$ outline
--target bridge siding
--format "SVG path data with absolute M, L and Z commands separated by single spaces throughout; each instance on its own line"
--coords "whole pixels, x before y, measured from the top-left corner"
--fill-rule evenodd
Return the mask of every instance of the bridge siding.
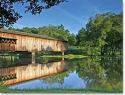
M 3 76 L 3 78 L 7 76 L 9 76 L 13 74 L 14 75 L 16 75 L 16 78 L 4 81 L 4 85 L 10 85 L 22 82 L 28 81 L 33 79 L 40 78 L 55 74 L 65 71 L 68 69 L 68 64 L 63 61 L 58 61 L 60 62 L 51 62 L 51 67 L 50 65 L 49 67 L 46 65 L 50 64 L 50 63 L 42 64 L 31 64 L 23 66 L 10 67 L 6 68 L 0 68 L 0 75 L 1 79 Z
M 28 52 L 35 51 L 44 51 L 42 50 L 49 51 L 65 51 L 67 48 L 67 43 L 63 41 L 49 39 L 34 37 L 28 35 L 24 35 L 16 34 L 8 33 L 0 32 L 0 37 L 12 38 L 17 39 L 17 40 L 16 44 L 12 44 L 2 43 L 0 45 L 0 51 L 5 51 L 3 50 L 10 51 L 30 51 Z

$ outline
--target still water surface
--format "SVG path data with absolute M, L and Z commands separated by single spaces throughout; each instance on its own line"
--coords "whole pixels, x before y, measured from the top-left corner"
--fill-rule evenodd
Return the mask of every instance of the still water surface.
M 9 87 L 14 89 L 16 88 L 21 89 L 25 89 L 48 88 L 68 88 L 72 89 L 87 88 L 94 88 L 98 87 L 100 88 L 115 89 L 117 90 L 122 89 L 122 85 L 123 81 L 122 76 L 123 78 L 122 59 L 118 57 L 87 57 L 89 58 L 79 59 L 53 59 L 41 58 L 37 59 L 37 60 L 35 64 L 30 64 L 32 63 L 30 59 L 26 58 L 25 59 L 11 58 L 0 58 L 0 80 L 4 82 L 4 85 L 8 85 Z

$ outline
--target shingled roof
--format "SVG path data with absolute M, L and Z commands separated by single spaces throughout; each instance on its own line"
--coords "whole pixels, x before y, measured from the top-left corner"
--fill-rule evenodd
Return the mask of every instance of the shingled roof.
M 34 37 L 46 39 L 55 40 L 66 42 L 68 42 L 66 40 L 60 39 L 49 37 L 45 35 L 41 35 L 40 33 L 40 35 L 36 34 L 34 34 L 23 32 L 13 30 L 1 29 L 0 28 L 0 32 L 4 33 L 8 33 L 13 34 L 22 35 Z

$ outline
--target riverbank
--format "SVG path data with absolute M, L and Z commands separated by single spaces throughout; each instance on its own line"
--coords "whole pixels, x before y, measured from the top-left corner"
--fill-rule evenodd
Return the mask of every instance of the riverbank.
M 72 54 L 68 54 L 63 56 L 61 55 L 43 55 L 40 57 L 44 57 L 48 58 L 46 57 L 51 58 L 66 58 L 70 59 L 75 58 L 84 58 L 88 56 L 82 55 L 76 55 Z
M 95 88 L 81 89 L 57 89 L 59 88 L 55 89 L 22 89 L 24 90 L 16 89 L 10 89 L 6 87 L 0 87 L 0 92 L 3 93 L 122 93 L 122 90 L 111 90 L 100 88 Z

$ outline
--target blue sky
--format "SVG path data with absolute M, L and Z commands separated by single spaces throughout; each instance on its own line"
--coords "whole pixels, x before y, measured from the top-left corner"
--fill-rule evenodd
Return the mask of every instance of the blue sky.
M 123 0 L 67 0 L 70 2 L 65 2 L 60 4 L 57 6 L 52 7 L 51 9 L 45 10 L 40 14 L 35 16 L 30 13 L 26 13 L 24 12 L 24 8 L 20 5 L 16 5 L 15 8 L 23 17 L 16 22 L 18 23 L 16 23 L 12 26 L 16 28 L 31 27 L 37 27 L 48 26 L 49 24 L 54 25 L 58 25 L 62 24 L 66 27 L 64 28 L 67 29 L 71 32 L 76 34 L 81 28 L 81 27 L 85 27 L 86 23 L 88 22 L 89 18 L 95 16 L 95 14 L 101 13 L 110 12 L 118 13 L 123 11 L 122 6 L 123 8 L 122 1 Z

